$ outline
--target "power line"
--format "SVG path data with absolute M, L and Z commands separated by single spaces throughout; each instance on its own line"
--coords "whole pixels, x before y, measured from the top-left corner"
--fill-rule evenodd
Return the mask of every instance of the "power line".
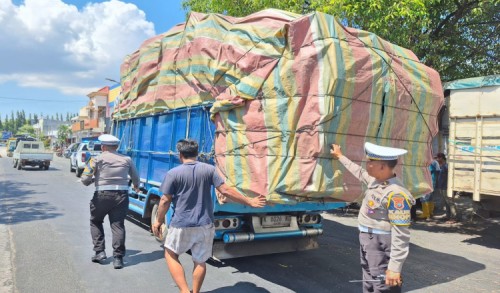
M 0 96 L 0 99 L 4 99 L 20 101 L 31 101 L 50 102 L 63 102 L 71 103 L 78 102 L 80 101 L 72 100 L 57 100 L 45 99 L 27 98 L 20 98 L 4 97 Z

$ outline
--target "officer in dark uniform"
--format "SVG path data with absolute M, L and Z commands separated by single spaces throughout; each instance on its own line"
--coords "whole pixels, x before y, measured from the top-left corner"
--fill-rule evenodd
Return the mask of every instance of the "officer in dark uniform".
M 363 283 L 363 292 L 401 292 L 402 279 L 401 274 L 403 264 L 409 253 L 410 232 L 409 228 L 411 221 L 410 208 L 416 201 L 395 175 L 393 170 L 397 163 L 398 156 L 406 154 L 407 150 L 380 146 L 370 143 L 365 143 L 365 152 L 367 156 L 366 170 L 351 161 L 343 155 L 339 145 L 332 144 L 331 154 L 343 164 L 346 169 L 367 186 L 358 217 L 360 248 L 360 256 L 363 276 L 363 280 L 368 281 Z M 385 275 L 385 283 L 374 282 L 379 275 Z
M 102 145 L 102 154 L 95 158 L 90 159 L 82 175 L 82 183 L 87 186 L 94 182 L 96 190 L 90 204 L 90 210 L 91 216 L 90 220 L 91 234 L 93 241 L 95 254 L 92 258 L 92 262 L 99 263 L 106 259 L 105 246 L 105 237 L 103 227 L 103 221 L 106 215 L 108 215 L 112 232 L 112 242 L 114 259 L 113 264 L 115 269 L 121 269 L 123 266 L 123 257 L 125 254 L 125 231 L 124 222 L 128 209 L 129 197 L 128 199 L 129 181 L 128 177 L 129 175 L 137 192 L 140 180 L 135 166 L 130 157 L 116 153 L 120 140 L 114 136 L 105 133 L 98 138 Z

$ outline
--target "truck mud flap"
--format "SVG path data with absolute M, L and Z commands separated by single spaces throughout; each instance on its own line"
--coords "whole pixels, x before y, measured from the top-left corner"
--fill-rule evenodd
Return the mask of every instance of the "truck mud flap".
M 226 244 L 221 241 L 214 242 L 213 247 L 213 258 L 219 260 L 235 258 L 248 256 L 269 254 L 308 250 L 318 248 L 317 237 L 305 237 L 303 238 L 279 239 L 266 240 L 253 242 L 230 243 Z

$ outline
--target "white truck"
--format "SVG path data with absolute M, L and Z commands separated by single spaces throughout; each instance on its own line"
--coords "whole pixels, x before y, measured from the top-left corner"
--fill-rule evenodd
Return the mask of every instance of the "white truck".
M 26 166 L 30 166 L 34 167 L 38 166 L 40 169 L 49 170 L 50 163 L 53 159 L 53 152 L 46 150 L 42 141 L 19 141 L 17 146 L 13 153 L 13 167 L 20 170 Z
M 445 96 L 450 95 L 447 99 L 449 120 L 449 128 L 448 151 L 448 164 L 449 170 L 447 196 L 451 197 L 458 192 L 470 193 L 474 202 L 476 212 L 483 212 L 500 211 L 500 81 L 500 75 L 488 76 L 458 80 L 444 84 Z
M 80 143 L 76 149 L 71 153 L 70 158 L 70 172 L 75 172 L 76 177 L 81 177 L 87 161 L 88 160 L 87 156 L 95 157 L 101 154 L 101 143 L 94 141 L 84 142 Z

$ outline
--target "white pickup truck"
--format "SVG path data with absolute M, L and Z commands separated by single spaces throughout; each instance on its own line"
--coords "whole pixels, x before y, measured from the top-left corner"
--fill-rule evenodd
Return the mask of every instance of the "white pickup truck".
M 20 170 L 26 166 L 38 167 L 41 169 L 49 170 L 50 163 L 53 159 L 53 152 L 46 150 L 42 141 L 20 141 L 17 146 L 13 153 L 13 167 Z
M 95 157 L 101 154 L 101 143 L 94 141 L 84 142 L 80 143 L 76 149 L 72 153 L 70 156 L 70 172 L 75 172 L 76 177 L 81 177 L 86 164 L 86 161 L 90 159 L 87 156 Z

